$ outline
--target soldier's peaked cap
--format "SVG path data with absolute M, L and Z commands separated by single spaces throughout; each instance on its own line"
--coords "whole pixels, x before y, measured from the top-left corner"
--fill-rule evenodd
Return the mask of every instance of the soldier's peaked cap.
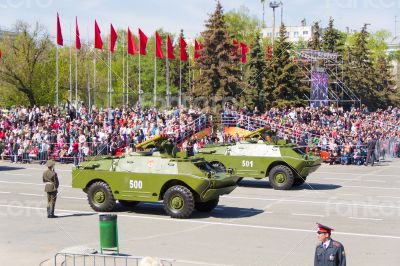
M 53 167 L 55 165 L 55 161 L 53 160 L 48 160 L 45 165 L 47 167 Z
M 323 232 L 332 233 L 330 232 L 334 230 L 334 229 L 327 226 L 323 225 L 319 223 L 317 223 L 318 231 Z

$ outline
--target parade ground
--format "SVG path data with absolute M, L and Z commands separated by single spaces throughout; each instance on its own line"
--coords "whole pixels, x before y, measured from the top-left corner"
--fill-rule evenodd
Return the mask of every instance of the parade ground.
M 278 191 L 271 189 L 265 180 L 245 180 L 230 194 L 222 197 L 219 206 L 212 212 L 208 214 L 194 212 L 192 218 L 183 220 L 173 219 L 166 215 L 161 204 L 140 204 L 134 209 L 121 209 L 117 211 L 120 249 L 121 254 L 137 256 L 149 256 L 169 259 L 176 265 L 312 265 L 317 242 L 316 221 L 334 228 L 332 238 L 342 243 L 345 248 L 348 265 L 399 265 L 400 226 L 400 159 L 392 159 L 377 163 L 374 167 L 356 166 L 324 165 L 309 177 L 308 182 L 295 190 L 287 191 Z M 57 219 L 46 219 L 46 197 L 42 180 L 42 173 L 46 168 L 37 164 L 24 165 L 1 162 L 0 167 L 0 254 L 2 265 L 42 265 L 49 265 L 57 252 L 76 247 L 87 247 L 99 250 L 99 216 L 89 206 L 84 192 L 71 188 L 71 165 L 55 165 L 61 184 L 56 206 Z

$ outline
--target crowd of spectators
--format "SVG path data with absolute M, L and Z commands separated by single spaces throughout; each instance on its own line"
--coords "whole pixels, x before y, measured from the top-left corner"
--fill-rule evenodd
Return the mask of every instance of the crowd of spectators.
M 388 156 L 399 157 L 400 129 L 400 108 L 396 108 L 390 107 L 385 110 L 378 110 L 375 112 L 370 112 L 366 106 L 362 105 L 361 108 L 352 108 L 347 112 L 341 107 L 337 107 L 333 105 L 319 108 L 304 107 L 292 108 L 272 108 L 262 114 L 257 108 L 250 110 L 245 107 L 239 110 L 236 110 L 229 106 L 225 106 L 221 119 L 228 124 L 240 127 L 253 129 L 263 126 L 269 126 L 281 138 L 285 140 L 289 143 L 294 143 L 310 147 L 314 146 L 319 151 L 325 152 L 328 156 L 327 160 L 332 164 L 336 163 L 345 164 L 356 164 L 360 165 L 365 163 L 368 146 L 370 144 L 376 142 L 376 158 Z
M 77 164 L 87 156 L 98 155 L 120 155 L 124 152 L 128 153 L 135 150 L 135 145 L 160 134 L 166 134 L 177 140 L 191 135 L 209 121 L 201 110 L 192 108 L 173 108 L 162 111 L 152 108 L 141 110 L 137 108 L 110 108 L 102 110 L 94 108 L 90 111 L 83 105 L 76 110 L 73 106 L 65 108 L 33 106 L 29 108 L 22 106 L 0 110 L 0 152 L 2 159 L 8 159 L 14 162 L 29 163 L 35 159 L 43 164 L 50 158 L 58 160 L 62 163 L 73 162 Z M 387 156 L 399 156 L 400 130 L 400 108 L 391 108 L 369 112 L 366 106 L 345 111 L 340 107 L 331 106 L 319 108 L 302 107 L 296 108 L 272 108 L 262 114 L 257 108 L 250 110 L 245 107 L 238 111 L 226 105 L 221 114 L 221 122 L 227 126 L 234 126 L 250 129 L 256 129 L 263 126 L 269 126 L 278 137 L 288 142 L 308 147 L 315 147 L 318 152 L 326 152 L 329 163 L 354 164 L 364 165 L 369 142 L 376 141 L 377 158 Z M 193 146 L 195 152 L 202 146 L 222 140 L 232 142 L 240 140 L 235 136 L 226 136 L 221 140 L 215 135 L 184 142 L 180 148 L 184 149 L 188 146 Z
M 169 135 L 174 138 L 178 138 L 188 131 L 196 130 L 194 121 L 202 114 L 199 110 L 183 108 L 174 108 L 164 111 L 160 111 L 154 108 L 143 110 L 135 108 L 109 108 L 105 110 L 100 110 L 93 108 L 90 113 L 83 104 L 76 110 L 73 106 L 69 108 L 45 107 L 34 106 L 30 108 L 19 106 L 14 108 L 1 110 L 0 117 L 0 152 L 2 159 L 9 159 L 13 162 L 29 163 L 34 160 L 39 160 L 42 165 L 50 158 L 58 160 L 62 163 L 69 162 L 79 163 L 79 161 L 90 155 L 118 155 L 123 152 L 129 152 L 134 150 L 135 145 L 155 136 L 161 133 Z

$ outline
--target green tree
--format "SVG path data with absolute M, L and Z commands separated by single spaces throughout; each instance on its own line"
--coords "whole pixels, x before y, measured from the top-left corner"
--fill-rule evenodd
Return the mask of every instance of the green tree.
M 40 96 L 44 91 L 48 92 L 46 96 L 48 102 L 54 95 L 49 88 L 55 88 L 54 79 L 50 78 L 54 75 L 47 75 L 46 71 L 49 70 L 49 65 L 55 65 L 51 51 L 53 47 L 48 34 L 41 25 L 37 24 L 31 26 L 26 23 L 21 22 L 17 22 L 13 30 L 18 33 L 15 39 L 10 36 L 6 36 L 2 42 L 3 52 L 6 53 L 0 61 L 0 78 L 4 84 L 21 93 L 26 97 L 27 102 L 31 105 L 37 104 Z
M 206 23 L 206 30 L 201 33 L 204 40 L 202 52 L 202 56 L 197 60 L 196 66 L 201 73 L 195 81 L 193 92 L 195 97 L 195 104 L 201 107 L 209 106 L 214 101 L 216 105 L 214 112 L 218 112 L 228 97 L 232 100 L 243 98 L 243 92 L 244 84 L 240 79 L 239 57 L 233 55 L 233 45 L 227 29 L 221 4 L 218 2 L 214 12 Z
M 276 41 L 274 47 L 272 57 L 268 62 L 266 77 L 266 103 L 268 107 L 275 106 L 300 105 L 304 104 L 302 97 L 306 90 L 301 81 L 301 76 L 298 67 L 293 63 L 289 52 L 292 50 L 292 45 L 288 40 L 286 32 L 286 28 L 283 23 L 280 28 L 279 37 Z
M 239 40 L 244 40 L 249 43 L 254 41 L 256 37 L 257 33 L 260 29 L 260 25 L 261 23 L 256 16 L 251 16 L 248 8 L 244 6 L 240 6 L 239 10 L 232 10 L 224 14 L 225 19 L 227 26 L 228 31 L 232 38 Z
M 266 68 L 266 54 L 262 48 L 261 39 L 260 33 L 257 33 L 255 41 L 251 50 L 249 64 L 249 75 L 247 79 L 248 96 L 246 100 L 247 103 L 250 107 L 257 106 L 259 110 L 263 111 L 265 108 L 265 87 L 264 80 Z
M 334 18 L 330 17 L 328 26 L 325 32 L 322 37 L 322 42 L 321 47 L 324 51 L 334 53 L 343 53 L 344 49 L 344 44 L 346 36 L 341 32 L 335 28 L 334 27 Z

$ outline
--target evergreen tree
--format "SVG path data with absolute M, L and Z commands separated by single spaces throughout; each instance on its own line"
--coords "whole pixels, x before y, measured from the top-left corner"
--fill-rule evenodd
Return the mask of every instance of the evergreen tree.
M 345 61 L 344 68 L 345 79 L 344 80 L 346 85 L 357 95 L 361 98 L 362 103 L 366 104 L 369 108 L 374 109 L 377 107 L 375 84 L 375 70 L 370 59 L 370 52 L 367 46 L 367 41 L 369 34 L 367 31 L 367 25 L 364 25 L 360 33 L 356 33 L 355 44 L 347 49 L 347 52 L 344 57 Z
M 266 103 L 268 107 L 275 106 L 297 105 L 304 104 L 304 103 L 301 99 L 306 90 L 304 86 L 302 85 L 298 67 L 294 64 L 290 55 L 290 50 L 292 50 L 292 45 L 288 40 L 286 32 L 286 28 L 284 24 L 282 24 L 280 30 L 279 37 L 276 41 L 273 49 L 272 58 L 268 62 L 266 77 Z
M 251 50 L 249 64 L 249 75 L 247 78 L 248 96 L 245 102 L 251 107 L 257 106 L 259 110 L 263 111 L 265 108 L 265 87 L 264 80 L 266 68 L 266 55 L 261 45 L 260 33 L 259 31 L 256 35 L 254 44 Z
M 194 98 L 194 104 L 203 108 L 210 105 L 214 99 L 217 108 L 213 111 L 218 112 L 226 100 L 230 98 L 232 101 L 244 98 L 243 92 L 244 84 L 240 79 L 241 74 L 239 64 L 239 57 L 233 54 L 233 45 L 228 33 L 227 26 L 224 20 L 224 16 L 221 4 L 218 2 L 214 12 L 206 23 L 206 30 L 201 33 L 204 40 L 200 58 L 198 58 L 196 66 L 201 73 L 195 81 L 193 90 Z
M 343 53 L 344 49 L 344 45 L 345 37 L 340 31 L 335 28 L 334 27 L 334 19 L 331 17 L 329 20 L 328 28 L 326 30 L 322 38 L 321 48 L 326 52 L 337 53 Z
M 383 108 L 389 105 L 395 105 L 399 102 L 398 96 L 396 96 L 395 82 L 393 78 L 392 72 L 392 68 L 388 61 L 385 57 L 379 57 L 376 64 L 376 86 L 378 97 L 379 104 L 378 107 Z
M 317 22 L 316 21 L 312 27 L 312 35 L 311 39 L 308 43 L 308 48 L 315 50 L 320 50 L 321 48 L 321 37 L 319 23 Z

